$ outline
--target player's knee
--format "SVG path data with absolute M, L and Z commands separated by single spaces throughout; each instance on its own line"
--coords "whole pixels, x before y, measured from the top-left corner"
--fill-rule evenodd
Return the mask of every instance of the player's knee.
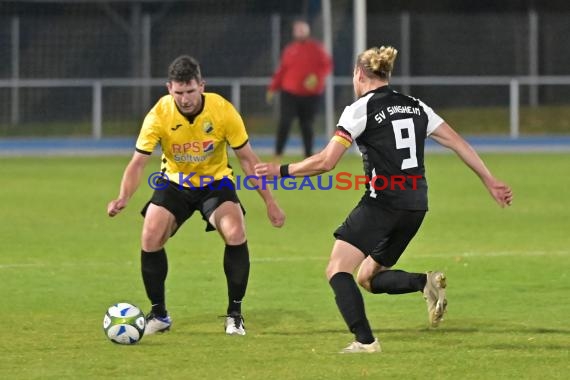
M 223 234 L 224 240 L 227 245 L 238 245 L 243 244 L 246 240 L 245 230 L 240 226 L 236 226 L 226 230 Z
M 142 250 L 146 251 L 147 252 L 152 252 L 157 251 L 164 247 L 164 246 L 166 242 L 161 240 L 155 239 L 144 239 L 143 237 L 141 245 Z
M 141 245 L 143 250 L 149 252 L 157 251 L 163 247 L 168 239 L 168 236 L 163 229 L 155 228 L 156 227 L 145 226 L 142 234 L 141 241 Z
M 372 290 L 370 290 L 371 286 L 370 283 L 370 279 L 366 276 L 364 276 L 359 273 L 357 276 L 357 283 L 363 288 L 369 292 Z
M 338 265 L 336 265 L 336 263 L 332 261 L 330 261 L 326 268 L 325 273 L 327 280 L 330 281 L 330 280 L 335 274 L 339 272 Z

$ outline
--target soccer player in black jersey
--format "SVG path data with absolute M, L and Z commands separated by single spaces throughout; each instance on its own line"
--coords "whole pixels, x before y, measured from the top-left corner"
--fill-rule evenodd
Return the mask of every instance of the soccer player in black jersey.
M 358 99 L 344 110 L 338 122 L 336 134 L 322 151 L 300 162 L 288 164 L 261 163 L 256 165 L 256 174 L 260 176 L 311 176 L 331 171 L 354 140 L 362 155 L 365 173 L 370 180 L 367 184 L 365 194 L 343 223 L 334 233 L 335 241 L 326 272 L 327 277 L 334 292 L 337 305 L 349 329 L 355 336 L 355 341 L 341 351 L 342 353 L 381 352 L 380 344 L 373 334 L 365 313 L 363 298 L 352 275 L 358 267 L 357 282 L 368 291 L 374 293 L 401 294 L 421 291 L 427 303 L 429 321 L 434 328 L 441 322 L 447 305 L 445 276 L 442 272 L 412 273 L 392 269 L 419 228 L 427 210 L 427 184 L 424 174 L 424 144 L 427 136 L 456 153 L 479 177 L 495 201 L 502 207 L 511 205 L 513 195 L 509 186 L 495 178 L 472 147 L 429 107 L 418 99 L 398 93 L 388 86 L 397 52 L 392 46 L 367 49 L 358 56 L 353 73 L 353 88 Z

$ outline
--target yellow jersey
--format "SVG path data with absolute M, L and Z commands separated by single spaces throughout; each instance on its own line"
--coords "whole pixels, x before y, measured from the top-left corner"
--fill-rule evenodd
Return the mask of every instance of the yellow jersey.
M 204 93 L 202 98 L 203 102 L 202 111 L 190 119 L 180 113 L 171 94 L 163 96 L 148 113 L 145 118 L 136 143 L 136 151 L 150 155 L 159 143 L 162 151 L 161 171 L 167 176 L 169 180 L 187 187 L 201 187 L 213 180 L 218 180 L 226 177 L 234 180 L 233 173 L 228 160 L 227 146 L 238 149 L 244 146 L 248 141 L 248 136 L 242 118 L 232 104 L 221 96 L 214 93 Z

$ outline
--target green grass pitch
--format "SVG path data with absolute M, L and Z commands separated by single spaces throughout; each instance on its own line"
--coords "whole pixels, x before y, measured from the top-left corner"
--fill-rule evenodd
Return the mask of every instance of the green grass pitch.
M 248 333 L 245 337 L 225 337 L 222 327 L 226 301 L 222 261 L 223 243 L 216 233 L 205 233 L 202 219 L 196 214 L 167 245 L 170 270 L 167 282 L 167 301 L 174 323 L 170 333 L 148 337 L 132 347 L 113 344 L 102 333 L 102 318 L 108 306 L 119 301 L 131 302 L 149 311 L 139 271 L 139 239 L 142 220 L 138 212 L 151 193 L 145 181 L 127 208 L 114 220 L 106 216 L 106 203 L 117 195 L 120 177 L 129 157 L 71 158 L 0 158 L 1 239 L 0 272 L 1 300 L 0 379 L 356 379 L 507 379 L 568 378 L 570 340 L 570 250 L 569 154 L 527 154 L 483 154 L 489 167 L 514 188 L 515 202 L 509 210 L 497 207 L 476 177 L 452 154 L 429 154 L 426 160 L 430 187 L 430 210 L 420 231 L 396 267 L 416 272 L 439 268 L 447 273 L 449 306 L 446 319 L 438 329 L 428 329 L 424 300 L 419 293 L 397 296 L 364 294 L 368 316 L 385 352 L 375 355 L 340 355 L 336 353 L 351 341 L 323 273 L 333 241 L 332 232 L 360 198 L 361 191 L 275 191 L 288 216 L 285 228 L 275 229 L 270 226 L 256 192 L 243 190 L 239 194 L 247 210 L 247 224 L 252 263 L 250 282 L 243 309 Z M 361 174 L 361 162 L 357 156 L 349 156 L 334 170 Z M 159 165 L 156 157 L 146 173 L 154 172 Z

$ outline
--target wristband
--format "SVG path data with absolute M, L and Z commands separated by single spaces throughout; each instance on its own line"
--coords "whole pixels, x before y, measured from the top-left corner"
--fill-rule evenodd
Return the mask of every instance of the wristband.
M 290 176 L 289 171 L 289 164 L 284 164 L 280 166 L 280 177 L 285 178 L 283 177 L 288 177 Z

